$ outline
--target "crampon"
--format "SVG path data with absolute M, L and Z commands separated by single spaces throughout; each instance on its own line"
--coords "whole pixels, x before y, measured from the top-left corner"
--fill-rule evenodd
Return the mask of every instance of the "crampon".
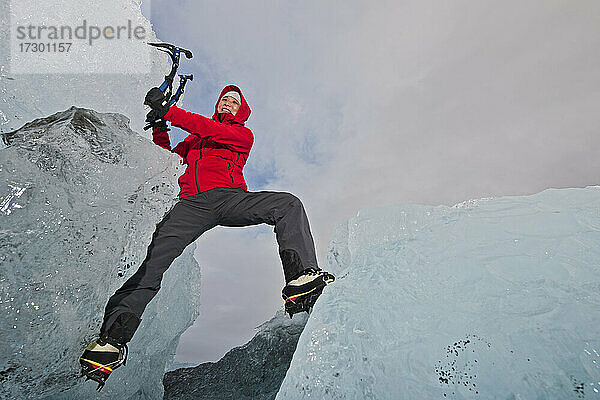
M 310 313 L 317 299 L 322 293 L 324 287 L 328 284 L 332 283 L 335 279 L 333 275 L 329 273 L 321 271 L 311 271 L 295 280 L 291 282 L 282 290 L 282 296 L 285 301 L 285 312 L 289 314 L 291 319 L 295 313 L 305 312 Z M 300 285 L 293 285 L 296 281 Z
M 313 291 L 312 293 L 301 298 L 296 298 L 296 300 L 286 299 L 285 306 L 285 312 L 289 314 L 291 319 L 295 313 L 306 312 L 310 314 L 315 303 L 317 299 L 321 294 L 323 289 L 321 289 Z
M 111 374 L 113 370 L 126 363 L 128 350 L 126 345 L 113 346 L 101 340 L 97 340 L 92 342 L 86 349 L 80 358 L 81 370 L 81 376 L 85 376 L 86 380 L 92 380 L 98 383 L 97 391 L 100 391 Z M 106 350 L 109 346 L 118 351 L 110 351 Z

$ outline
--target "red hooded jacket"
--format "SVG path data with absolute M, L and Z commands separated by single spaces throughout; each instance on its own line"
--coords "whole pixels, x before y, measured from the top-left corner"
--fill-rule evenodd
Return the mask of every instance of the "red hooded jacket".
M 164 118 L 172 124 L 190 133 L 184 140 L 171 149 L 167 127 L 156 127 L 153 131 L 153 141 L 160 146 L 180 155 L 187 167 L 184 173 L 179 179 L 180 190 L 179 198 L 194 195 L 215 188 L 241 188 L 247 191 L 247 186 L 243 176 L 243 170 L 254 140 L 252 132 L 244 125 L 249 116 L 251 111 L 240 89 L 233 85 L 228 85 L 222 91 L 215 105 L 215 110 L 211 120 L 198 114 L 188 112 L 175 106 L 171 106 Z M 235 116 L 228 113 L 218 114 L 217 106 L 222 96 L 232 90 L 237 91 L 241 98 L 241 104 Z

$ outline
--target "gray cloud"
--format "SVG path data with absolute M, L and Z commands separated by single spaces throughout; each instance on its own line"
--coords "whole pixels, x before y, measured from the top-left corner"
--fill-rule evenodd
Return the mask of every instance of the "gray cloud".
M 287 190 L 300 196 L 305 202 L 322 262 L 334 225 L 363 207 L 396 203 L 451 204 L 471 198 L 532 193 L 551 187 L 597 185 L 600 113 L 595 110 L 600 102 L 598 59 L 600 40 L 600 5 L 593 1 L 568 2 L 547 0 L 525 1 L 379 1 L 371 2 L 356 1 L 250 2 L 184 2 L 174 8 L 167 2 L 153 1 L 153 11 L 167 6 L 176 26 L 156 33 L 164 40 L 183 40 L 203 54 L 201 62 L 211 64 L 215 87 L 234 81 L 242 87 L 254 111 L 248 124 L 257 137 L 245 172 L 249 182 L 269 182 L 262 189 Z M 246 253 L 222 255 L 222 238 L 215 235 L 214 246 L 199 255 L 199 262 L 215 256 L 215 264 L 244 262 L 254 265 L 267 264 L 281 274 L 274 242 L 252 238 L 251 234 L 239 233 Z M 263 289 L 282 284 L 271 274 L 267 284 L 257 283 Z M 265 301 L 279 302 L 278 287 Z M 195 96 L 190 88 L 186 96 Z

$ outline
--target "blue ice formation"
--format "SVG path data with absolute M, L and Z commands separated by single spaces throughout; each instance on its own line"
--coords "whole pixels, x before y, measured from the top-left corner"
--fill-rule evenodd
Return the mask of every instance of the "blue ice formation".
M 452 206 L 403 205 L 365 210 L 338 227 L 328 253 L 329 268 L 338 278 L 321 296 L 301 336 L 289 369 L 276 400 L 324 399 L 600 399 L 600 186 L 580 189 L 549 189 L 534 195 L 475 200 Z
M 173 204 L 177 194 L 176 177 L 180 174 L 178 158 L 130 130 L 128 119 L 121 114 L 97 113 L 92 110 L 73 107 L 65 111 L 32 121 L 16 131 L 3 134 L 2 139 L 7 146 L 0 151 L 0 399 L 163 399 L 162 377 L 173 358 L 179 337 L 198 316 L 200 291 L 200 269 L 193 256 L 194 246 L 189 246 L 165 274 L 160 292 L 146 309 L 140 326 L 129 347 L 132 357 L 117 371 L 100 393 L 96 392 L 96 384 L 79 378 L 79 357 L 86 345 L 98 335 L 105 305 L 110 295 L 135 272 L 145 257 L 156 224 Z

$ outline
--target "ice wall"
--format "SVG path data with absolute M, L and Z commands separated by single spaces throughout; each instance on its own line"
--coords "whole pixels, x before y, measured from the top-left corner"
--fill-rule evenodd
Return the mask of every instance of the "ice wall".
M 48 397 L 54 399 L 162 399 L 162 375 L 174 356 L 179 335 L 193 323 L 199 307 L 199 269 L 190 246 L 165 274 L 161 290 L 146 310 L 139 329 L 129 346 L 130 356 L 127 365 L 116 370 L 100 394 L 95 392 L 96 384 L 79 378 L 79 357 L 84 348 L 98 333 L 108 297 L 136 270 L 145 256 L 156 224 L 174 203 L 177 194 L 176 177 L 180 174 L 178 158 L 131 131 L 127 117 L 117 114 L 104 114 L 75 107 L 27 124 L 20 130 L 2 136 L 7 146 L 0 153 L 0 399 L 36 399 Z
M 282 400 L 307 399 L 600 399 L 600 338 L 598 334 L 600 319 L 600 186 L 583 189 L 550 189 L 534 195 L 470 201 L 452 207 L 407 205 L 365 210 L 338 227 L 328 253 L 329 269 L 339 277 L 321 296 L 301 336 L 290 367 L 276 398 Z

